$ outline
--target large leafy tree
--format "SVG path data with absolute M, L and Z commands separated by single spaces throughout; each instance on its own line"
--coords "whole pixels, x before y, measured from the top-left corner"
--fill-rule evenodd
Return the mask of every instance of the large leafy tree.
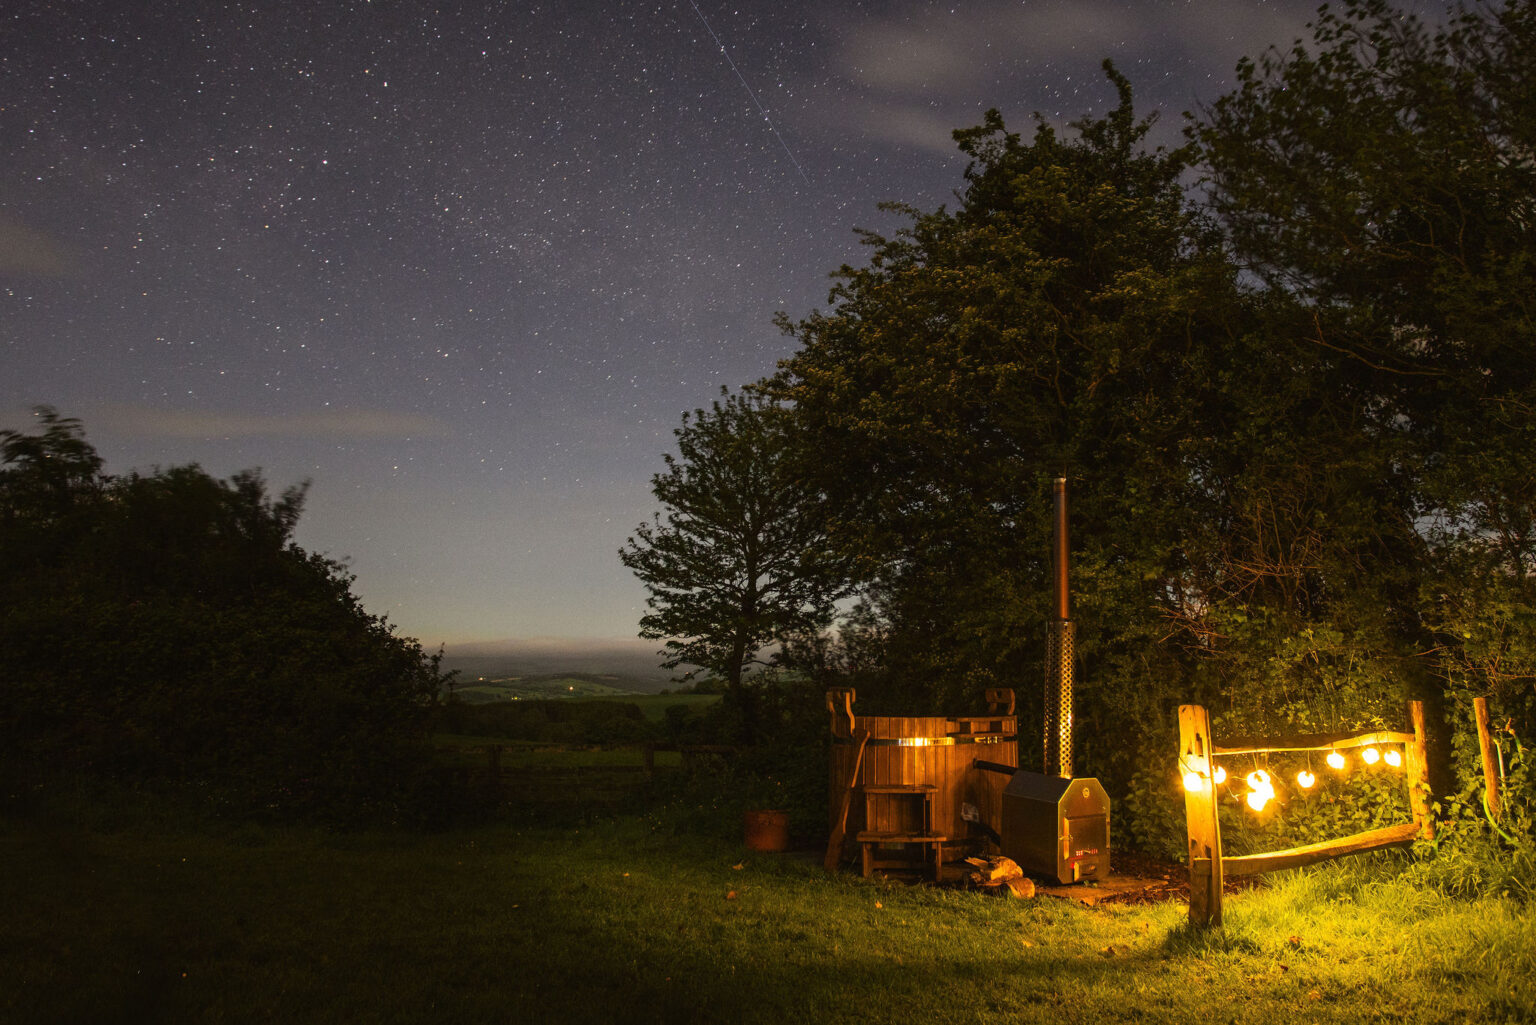
M 256 471 L 219 481 L 194 465 L 109 477 L 77 421 L 40 408 L 38 431 L 0 430 L 0 751 L 10 771 L 31 774 L 53 770 L 193 782 L 234 807 L 347 813 L 399 798 L 441 681 L 434 659 L 359 604 L 344 566 L 291 542 L 306 490 L 300 485 L 272 498 Z
M 1432 678 L 1491 691 L 1536 723 L 1531 691 L 1536 581 L 1536 326 L 1531 303 L 1536 290 L 1536 8 L 1521 0 L 1458 7 L 1440 26 L 1430 26 L 1380 0 L 1348 0 L 1339 8 L 1320 11 L 1311 40 L 1239 65 L 1239 88 L 1216 103 L 1192 133 L 1209 165 L 1209 197 L 1246 266 L 1278 295 L 1293 297 L 1309 312 L 1291 340 L 1317 351 L 1331 386 L 1372 396 L 1361 414 L 1406 483 L 1404 510 L 1425 543 L 1382 568 L 1401 585 L 1380 592 L 1406 656 L 1399 667 L 1428 690 Z
M 891 238 L 869 235 L 869 264 L 840 270 L 829 310 L 785 325 L 803 345 L 775 382 L 801 419 L 833 543 L 854 555 L 884 615 L 890 697 L 908 707 L 956 707 L 987 685 L 1037 682 L 1048 607 L 1048 478 L 1062 472 L 1074 481 L 1074 551 L 1082 674 L 1078 705 L 1084 760 L 1112 779 L 1129 775 L 1135 751 L 1123 738 L 1146 735 L 1178 700 L 1201 699 L 1252 718 L 1295 716 L 1338 676 L 1333 653 L 1353 645 L 1379 656 L 1389 625 L 1375 598 L 1418 543 L 1402 474 L 1367 416 L 1375 393 L 1337 374 L 1327 352 L 1293 341 L 1309 313 L 1293 296 L 1247 289 L 1221 238 L 1181 187 L 1191 152 L 1148 150 L 1127 80 L 1107 66 L 1120 102 L 1107 116 L 1079 121 L 1070 137 L 1038 123 L 1029 141 L 1007 131 L 999 115 L 955 137 L 971 161 L 956 210 L 907 211 L 911 225 Z M 1382 687 L 1364 687 L 1326 714 L 1368 715 L 1386 705 Z
M 652 491 L 664 509 L 649 522 L 640 524 L 620 552 L 620 558 L 647 587 L 649 612 L 641 619 L 641 636 L 665 640 L 666 666 L 694 666 L 720 677 L 752 727 L 752 703 L 748 685 L 751 667 L 765 664 L 765 647 L 825 625 L 846 588 L 839 562 L 827 556 L 823 523 L 814 513 L 817 497 L 789 459 L 791 415 L 781 404 L 751 392 L 725 395 L 709 407 L 686 414 L 676 434 L 679 454 L 666 456 L 666 470 L 653 478 Z
M 1182 197 L 1183 154 L 1144 149 L 1149 123 L 1135 118 L 1128 82 L 1109 68 L 1121 101 L 1105 118 L 1080 121 L 1069 137 L 1040 122 L 1028 141 L 1007 130 L 999 114 L 955 137 L 970 161 L 958 209 L 925 213 L 903 207 L 911 225 L 889 238 L 868 234 L 869 263 L 839 271 L 829 310 L 784 326 L 803 346 L 784 366 L 776 385 L 795 403 L 829 499 L 826 510 L 835 542 L 855 555 L 887 618 L 893 699 L 962 703 L 983 686 L 1036 680 L 1048 598 L 1048 479 L 1061 472 L 1074 479 L 1081 619 L 1114 622 L 1119 630 L 1083 629 L 1088 658 L 1182 676 L 1178 652 L 1150 647 L 1188 564 L 1177 509 L 1202 498 L 1191 486 L 1190 466 L 1210 429 L 1193 424 L 1192 413 L 1221 399 L 1213 387 L 1247 328 L 1228 268 Z M 1090 719 L 1138 701 L 1128 690 L 1084 707 Z

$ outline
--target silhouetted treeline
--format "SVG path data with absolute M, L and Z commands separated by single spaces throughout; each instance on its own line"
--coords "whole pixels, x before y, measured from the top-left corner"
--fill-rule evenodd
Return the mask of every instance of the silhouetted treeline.
M 296 486 L 273 498 L 255 471 L 218 481 L 193 465 L 119 477 L 105 475 L 78 422 L 39 408 L 37 431 L 0 430 L 0 754 L 13 786 L 69 775 L 177 782 L 206 795 L 213 806 L 285 814 L 408 817 L 412 787 L 432 787 L 422 739 L 441 682 L 436 659 L 360 606 L 342 565 L 291 543 L 305 488 Z

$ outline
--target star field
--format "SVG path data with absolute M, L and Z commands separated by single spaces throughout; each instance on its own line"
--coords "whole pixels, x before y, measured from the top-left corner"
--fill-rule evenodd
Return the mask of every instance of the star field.
M 428 644 L 502 637 L 632 637 L 644 597 L 614 552 L 653 505 L 647 486 L 682 412 L 770 371 L 791 350 L 770 319 L 825 304 L 828 271 L 862 258 L 853 227 L 891 228 L 875 203 L 892 198 L 928 208 L 950 200 L 963 168 L 947 135 L 996 105 L 1019 131 L 1033 112 L 1064 122 L 1114 101 L 1097 65 L 1108 55 L 1132 78 L 1142 110 L 1160 110 L 1159 141 L 1177 142 L 1181 114 L 1227 88 L 1237 58 L 1301 36 L 1312 3 L 1248 0 L 933 3 L 781 2 L 526 3 L 286 2 L 142 4 L 13 0 L 0 16 L 0 420 L 20 428 L 37 402 L 81 418 L 111 471 L 195 461 L 218 475 L 260 465 L 275 488 L 313 479 L 299 543 L 350 559 L 364 603 Z

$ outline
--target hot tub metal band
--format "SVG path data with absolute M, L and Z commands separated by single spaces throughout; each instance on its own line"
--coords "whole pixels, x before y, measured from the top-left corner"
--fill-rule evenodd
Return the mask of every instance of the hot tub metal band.
M 933 737 L 869 738 L 866 746 L 936 747 L 964 744 L 979 744 L 986 745 L 1017 741 L 1017 733 L 1009 734 Z M 833 743 L 842 745 L 853 744 L 851 738 L 833 737 Z

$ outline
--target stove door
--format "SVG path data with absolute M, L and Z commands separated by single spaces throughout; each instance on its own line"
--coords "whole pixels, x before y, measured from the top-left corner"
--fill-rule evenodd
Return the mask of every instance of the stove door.
M 1108 874 L 1108 817 L 1101 814 L 1065 818 L 1064 859 L 1069 863 L 1071 875 L 1074 879 L 1096 877 Z

